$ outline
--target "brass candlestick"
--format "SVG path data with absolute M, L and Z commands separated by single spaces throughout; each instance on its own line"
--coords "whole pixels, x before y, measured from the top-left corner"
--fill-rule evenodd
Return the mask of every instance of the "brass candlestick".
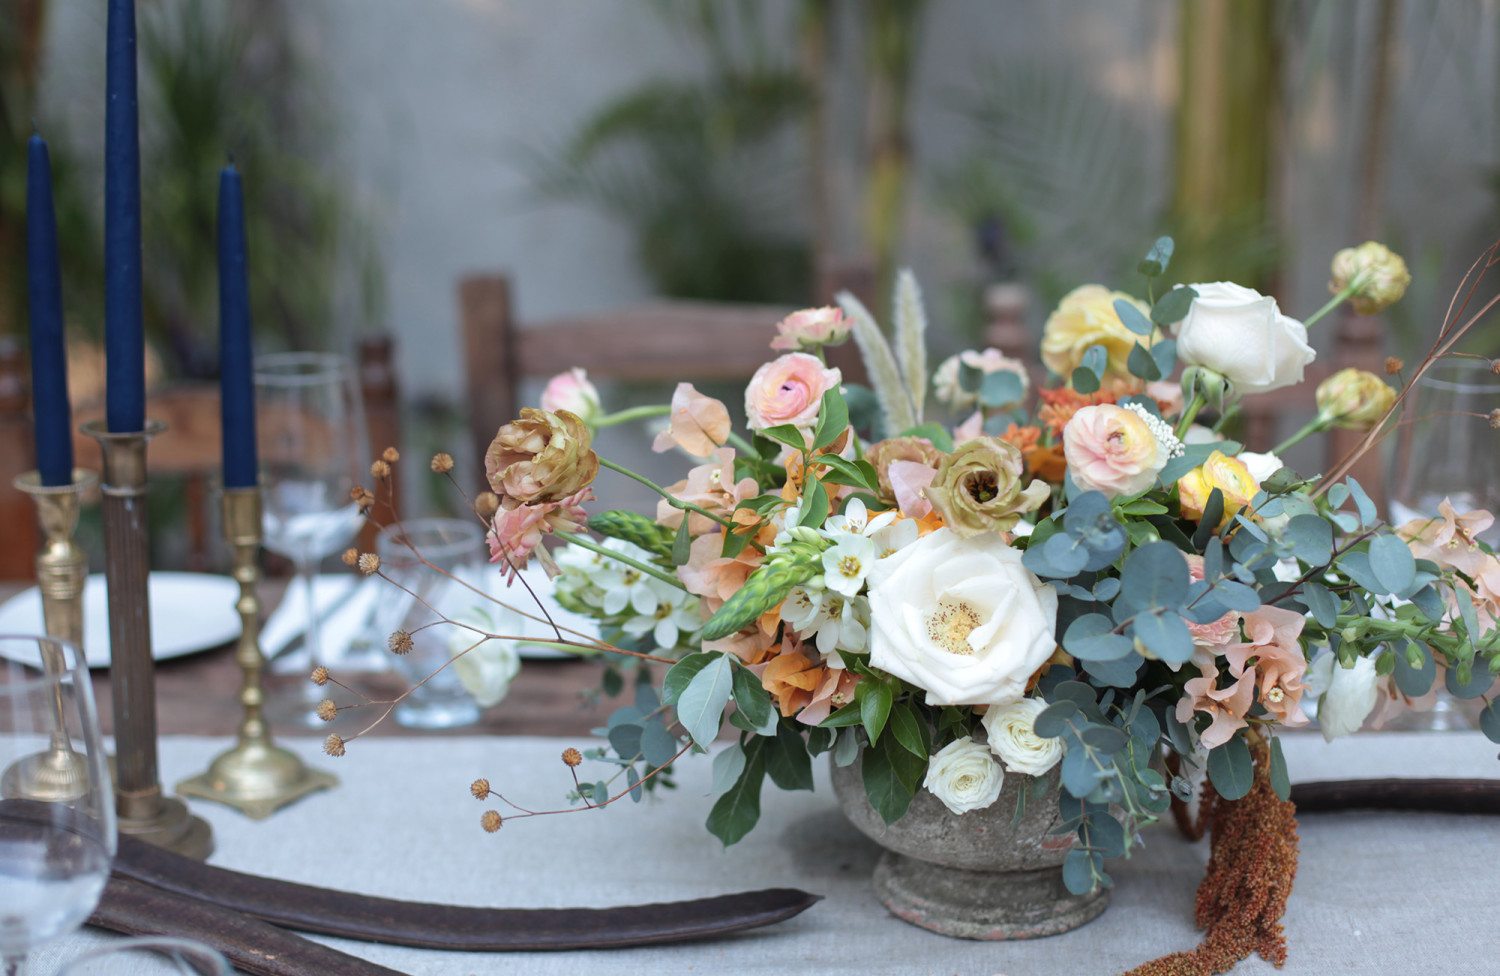
M 240 702 L 244 710 L 236 745 L 214 759 L 207 771 L 177 784 L 180 794 L 224 803 L 255 819 L 265 819 L 281 807 L 315 791 L 335 786 L 338 779 L 329 773 L 307 767 L 293 752 L 273 744 L 261 710 L 263 699 L 261 676 L 264 661 L 259 642 L 260 602 L 256 591 L 260 576 L 258 557 L 262 539 L 261 495 L 258 487 L 225 489 L 222 498 L 223 530 L 233 553 L 233 575 L 241 589 L 236 605 L 243 625 L 235 656 L 243 674 Z
M 115 785 L 119 831 L 192 858 L 206 859 L 213 847 L 212 833 L 206 821 L 190 814 L 182 801 L 164 795 L 159 781 L 153 656 L 150 630 L 146 447 L 149 439 L 165 430 L 165 424 L 148 420 L 145 430 L 125 433 L 109 432 L 102 422 L 87 423 L 82 429 L 100 442 L 103 461 L 102 488 L 111 660 L 110 678 L 116 752 Z
M 13 484 L 33 498 L 44 544 L 36 558 L 36 572 L 42 603 L 45 634 L 70 643 L 83 654 L 83 595 L 88 573 L 87 556 L 74 540 L 82 496 L 98 482 L 93 472 L 77 469 L 69 485 L 44 486 L 37 470 L 20 475 Z M 83 796 L 89 786 L 87 763 L 73 748 L 67 733 L 60 688 L 54 706 L 54 727 L 48 749 L 14 761 L 0 776 L 0 796 L 63 803 Z M 48 675 L 61 674 L 68 667 L 57 645 L 42 641 L 42 666 Z

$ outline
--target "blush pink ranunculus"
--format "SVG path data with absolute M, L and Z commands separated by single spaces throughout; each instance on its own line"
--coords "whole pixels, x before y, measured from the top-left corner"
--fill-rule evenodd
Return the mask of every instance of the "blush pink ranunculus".
M 1168 459 L 1168 452 L 1142 417 L 1134 411 L 1110 403 L 1080 408 L 1063 429 L 1064 457 L 1073 481 L 1082 489 L 1099 491 L 1110 497 L 1136 494 L 1151 487 Z
M 551 378 L 544 388 L 540 398 L 541 409 L 554 413 L 561 409 L 571 412 L 587 422 L 592 421 L 601 410 L 601 399 L 597 389 L 588 378 L 585 370 L 575 367 Z
M 804 353 L 789 353 L 763 365 L 753 376 L 747 388 L 745 405 L 749 426 L 757 430 L 788 424 L 800 428 L 810 428 L 816 422 L 824 393 L 839 386 L 842 378 L 839 369 L 826 367 L 817 357 Z
M 779 322 L 776 327 L 778 334 L 769 345 L 777 350 L 796 351 L 838 344 L 847 339 L 852 329 L 852 324 L 838 307 L 826 306 L 802 309 L 792 313 Z
M 669 427 L 657 435 L 652 445 L 655 452 L 663 452 L 675 446 L 695 456 L 705 457 L 726 442 L 731 426 L 728 410 L 723 403 L 699 392 L 689 383 L 678 383 L 674 391 L 671 403 Z

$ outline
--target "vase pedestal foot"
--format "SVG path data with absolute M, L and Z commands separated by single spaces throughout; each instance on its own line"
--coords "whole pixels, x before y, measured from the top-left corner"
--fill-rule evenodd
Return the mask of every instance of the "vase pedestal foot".
M 1109 892 L 1106 888 L 1081 897 L 1067 892 L 1060 867 L 1010 872 L 971 871 L 944 866 L 885 851 L 874 872 L 873 883 L 878 898 L 894 915 L 910 923 L 947 936 L 980 940 L 1020 940 L 1060 934 L 1083 925 L 1097 917 L 1108 906 Z

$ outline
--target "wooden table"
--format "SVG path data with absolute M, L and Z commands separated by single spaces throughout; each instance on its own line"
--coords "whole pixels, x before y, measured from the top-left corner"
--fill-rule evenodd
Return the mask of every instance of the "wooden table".
M 624 702 L 605 699 L 590 702 L 586 696 L 598 689 L 601 667 L 598 662 L 574 660 L 526 661 L 505 700 L 487 711 L 479 724 L 455 730 L 452 734 L 495 734 L 561 736 L 586 735 L 589 729 L 602 725 L 610 712 Z M 157 664 L 157 707 L 159 735 L 234 735 L 240 715 L 237 699 L 240 676 L 231 648 L 227 646 Z M 347 682 L 372 698 L 389 698 L 400 693 L 405 684 L 393 674 L 360 673 Z M 322 728 L 279 727 L 273 730 L 277 736 L 322 735 L 334 730 L 347 735 L 374 717 L 371 708 L 341 716 L 333 726 Z M 95 693 L 106 734 L 112 727 L 108 671 L 94 672 Z M 301 678 L 268 677 L 268 695 L 292 694 Z M 407 729 L 387 718 L 371 735 L 444 735 Z M 267 583 L 264 594 L 269 610 L 279 598 L 284 584 Z M 25 587 L 0 583 L 0 603 Z M 348 700 L 347 693 L 329 686 L 330 696 L 341 704 Z M 357 723 L 354 715 L 369 716 Z

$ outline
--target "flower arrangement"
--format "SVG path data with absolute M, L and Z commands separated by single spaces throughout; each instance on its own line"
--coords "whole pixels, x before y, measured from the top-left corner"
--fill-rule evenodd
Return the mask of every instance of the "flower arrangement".
M 1088 284 L 1067 295 L 1047 320 L 1040 347 L 1047 383 L 996 350 L 964 351 L 929 372 L 921 295 L 910 273 L 898 276 L 890 336 L 855 298 L 793 314 L 767 333 L 771 352 L 744 392 L 745 431 L 734 430 L 728 408 L 682 382 L 666 408 L 627 412 L 667 417 L 655 447 L 695 458 L 682 480 L 664 487 L 595 453 L 591 431 L 617 421 L 579 370 L 550 382 L 542 406 L 501 427 L 484 461 L 490 490 L 474 500 L 503 573 L 540 562 L 562 606 L 598 621 L 598 635 L 567 632 L 536 606 L 522 611 L 556 646 L 606 652 L 638 669 L 634 695 L 600 730 L 608 745 L 567 755 L 574 809 L 594 808 L 656 788 L 684 754 L 706 751 L 728 723 L 735 739 L 713 757 L 716 800 L 706 827 L 728 845 L 754 828 L 764 779 L 786 789 L 812 789 L 811 758 L 827 753 L 839 767 L 859 762 L 867 799 L 888 823 L 901 819 L 918 790 L 928 790 L 957 815 L 994 804 L 1006 777 L 1060 777 L 1063 830 L 1078 835 L 1063 874 L 1075 893 L 1111 884 L 1106 861 L 1129 852 L 1143 826 L 1194 795 L 1192 771 L 1203 768 L 1216 811 L 1244 804 L 1239 822 L 1292 823 L 1278 730 L 1306 725 L 1314 709 L 1325 737 L 1355 732 L 1374 712 L 1407 705 L 1441 684 L 1461 699 L 1487 695 L 1500 672 L 1500 559 L 1477 538 L 1493 519 L 1444 507 L 1439 518 L 1390 527 L 1348 470 L 1354 455 L 1321 478 L 1304 477 L 1280 463 L 1291 444 L 1332 427 L 1367 429 L 1360 454 L 1394 427 L 1410 385 L 1496 304 L 1467 313 L 1477 280 L 1498 261 L 1494 246 L 1475 265 L 1429 354 L 1397 387 L 1367 371 L 1341 370 L 1317 388 L 1317 415 L 1285 443 L 1256 451 L 1229 436 L 1239 401 L 1299 384 L 1315 355 L 1307 330 L 1344 301 L 1368 315 L 1400 299 L 1410 278 L 1400 257 L 1372 242 L 1336 255 L 1329 303 L 1300 322 L 1259 292 L 1225 281 L 1163 288 L 1173 242 L 1161 238 L 1139 265 L 1141 297 Z M 644 482 L 661 496 L 654 516 L 625 511 L 585 512 L 601 468 Z M 1259 914 L 1261 929 L 1235 942 L 1274 955 L 1296 847 L 1270 861 L 1282 904 Z M 852 338 L 865 359 L 870 388 L 846 382 L 825 351 Z M 1482 714 L 1485 733 L 1500 742 L 1500 706 L 1491 700 Z M 594 784 L 578 774 L 585 759 L 613 771 Z M 485 813 L 487 830 L 534 812 Z M 620 694 L 625 672 L 611 665 L 605 690 Z M 474 647 L 504 636 L 469 625 Z M 1218 905 L 1243 877 L 1199 898 Z M 483 780 L 474 795 L 510 802 Z

